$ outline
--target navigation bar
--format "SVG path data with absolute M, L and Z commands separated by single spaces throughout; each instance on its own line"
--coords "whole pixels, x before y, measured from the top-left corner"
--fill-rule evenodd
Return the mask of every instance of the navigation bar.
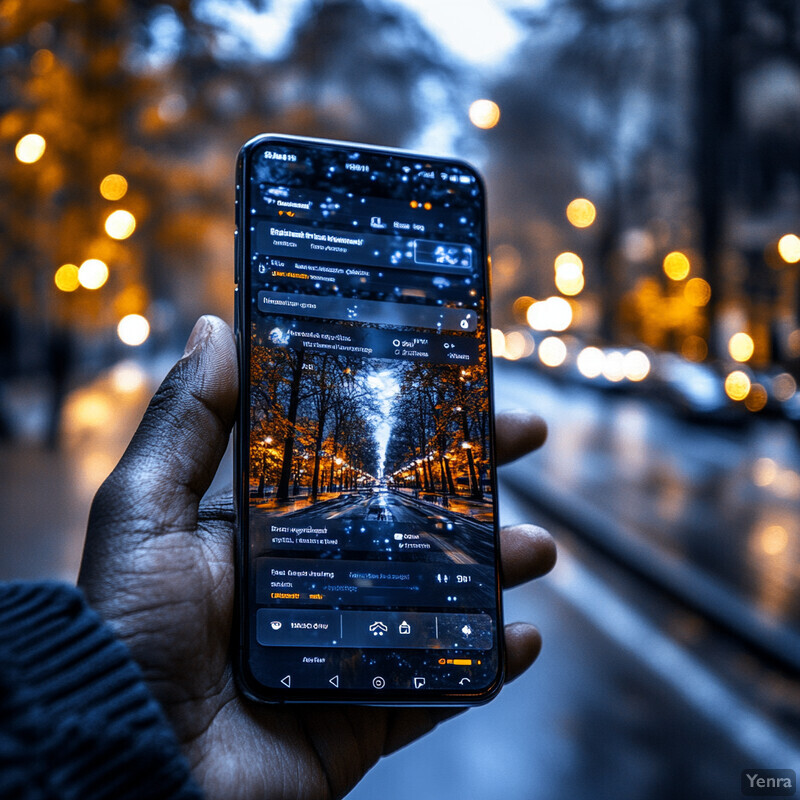
M 489 650 L 493 645 L 492 620 L 487 614 L 442 614 L 411 612 L 307 610 L 259 608 L 257 612 L 256 637 L 261 646 L 273 646 L 381 648 Z

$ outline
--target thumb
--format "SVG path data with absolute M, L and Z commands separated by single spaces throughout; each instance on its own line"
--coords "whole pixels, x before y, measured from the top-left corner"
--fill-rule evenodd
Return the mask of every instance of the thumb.
M 95 495 L 89 522 L 89 538 L 97 533 L 147 536 L 195 529 L 200 500 L 210 484 L 225 450 L 234 419 L 238 390 L 236 348 L 230 328 L 219 318 L 205 315 L 197 321 L 188 340 L 184 354 L 168 374 L 151 401 L 133 438 L 117 466 Z

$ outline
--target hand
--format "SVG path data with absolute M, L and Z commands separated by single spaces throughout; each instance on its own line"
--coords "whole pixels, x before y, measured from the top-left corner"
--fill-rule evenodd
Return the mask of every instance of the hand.
M 234 515 L 231 497 L 201 501 L 225 450 L 234 419 L 238 391 L 236 351 L 231 331 L 219 318 L 202 317 L 195 326 L 185 352 L 161 385 L 119 464 L 98 491 L 92 506 L 79 581 L 89 600 L 125 641 L 176 731 L 196 777 L 209 798 L 338 798 L 345 794 L 379 758 L 418 738 L 456 710 L 450 709 L 386 709 L 351 706 L 260 706 L 243 699 L 232 676 L 229 653 L 234 591 L 233 541 Z M 525 524 L 501 531 L 502 574 L 507 587 L 546 573 L 555 562 L 555 546 L 546 531 Z M 542 420 L 521 412 L 498 417 L 498 453 L 507 462 L 541 445 L 547 432 Z M 540 634 L 531 625 L 516 623 L 505 627 L 508 675 L 512 678 L 528 667 L 539 653 Z

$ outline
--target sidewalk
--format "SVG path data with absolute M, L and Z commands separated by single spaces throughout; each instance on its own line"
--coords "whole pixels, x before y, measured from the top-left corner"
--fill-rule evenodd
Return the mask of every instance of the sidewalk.
M 447 506 L 433 500 L 425 499 L 429 497 L 443 497 L 439 494 L 421 492 L 419 496 L 415 496 L 414 490 L 406 489 L 392 489 L 391 491 L 408 498 L 421 505 L 438 510 L 466 516 L 480 522 L 491 523 L 493 519 L 493 509 L 491 501 L 491 495 L 486 495 L 487 499 L 483 502 L 472 500 L 466 497 L 455 495 L 447 495 Z
M 118 461 L 139 422 L 153 392 L 172 363 L 172 359 L 160 359 L 144 367 L 132 361 L 121 362 L 87 385 L 79 387 L 70 392 L 64 404 L 61 422 L 61 443 L 58 451 L 49 451 L 40 441 L 44 435 L 46 419 L 41 393 L 32 390 L 27 409 L 23 398 L 18 398 L 14 411 L 18 420 L 16 441 L 0 444 L 0 505 L 3 517 L 0 545 L 0 580 L 49 578 L 74 581 L 78 573 L 89 510 L 94 493 Z

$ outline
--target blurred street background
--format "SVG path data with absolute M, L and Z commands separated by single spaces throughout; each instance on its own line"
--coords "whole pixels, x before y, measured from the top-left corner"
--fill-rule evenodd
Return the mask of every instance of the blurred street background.
M 476 164 L 488 180 L 492 265 L 492 344 L 498 408 L 530 407 L 548 420 L 550 436 L 542 451 L 503 470 L 500 485 L 503 522 L 533 521 L 551 529 L 559 543 L 559 563 L 549 577 L 508 594 L 506 617 L 536 622 L 546 643 L 537 664 L 489 706 L 472 711 L 376 767 L 350 797 L 617 800 L 740 797 L 740 771 L 750 767 L 800 769 L 800 86 L 800 4 L 793 0 L 408 0 L 0 0 L 0 579 L 76 578 L 91 497 L 121 454 L 155 387 L 180 353 L 197 315 L 210 312 L 232 320 L 234 162 L 241 143 L 265 131 L 364 141 L 464 158 Z M 228 487 L 233 466 L 227 455 L 213 488 Z

